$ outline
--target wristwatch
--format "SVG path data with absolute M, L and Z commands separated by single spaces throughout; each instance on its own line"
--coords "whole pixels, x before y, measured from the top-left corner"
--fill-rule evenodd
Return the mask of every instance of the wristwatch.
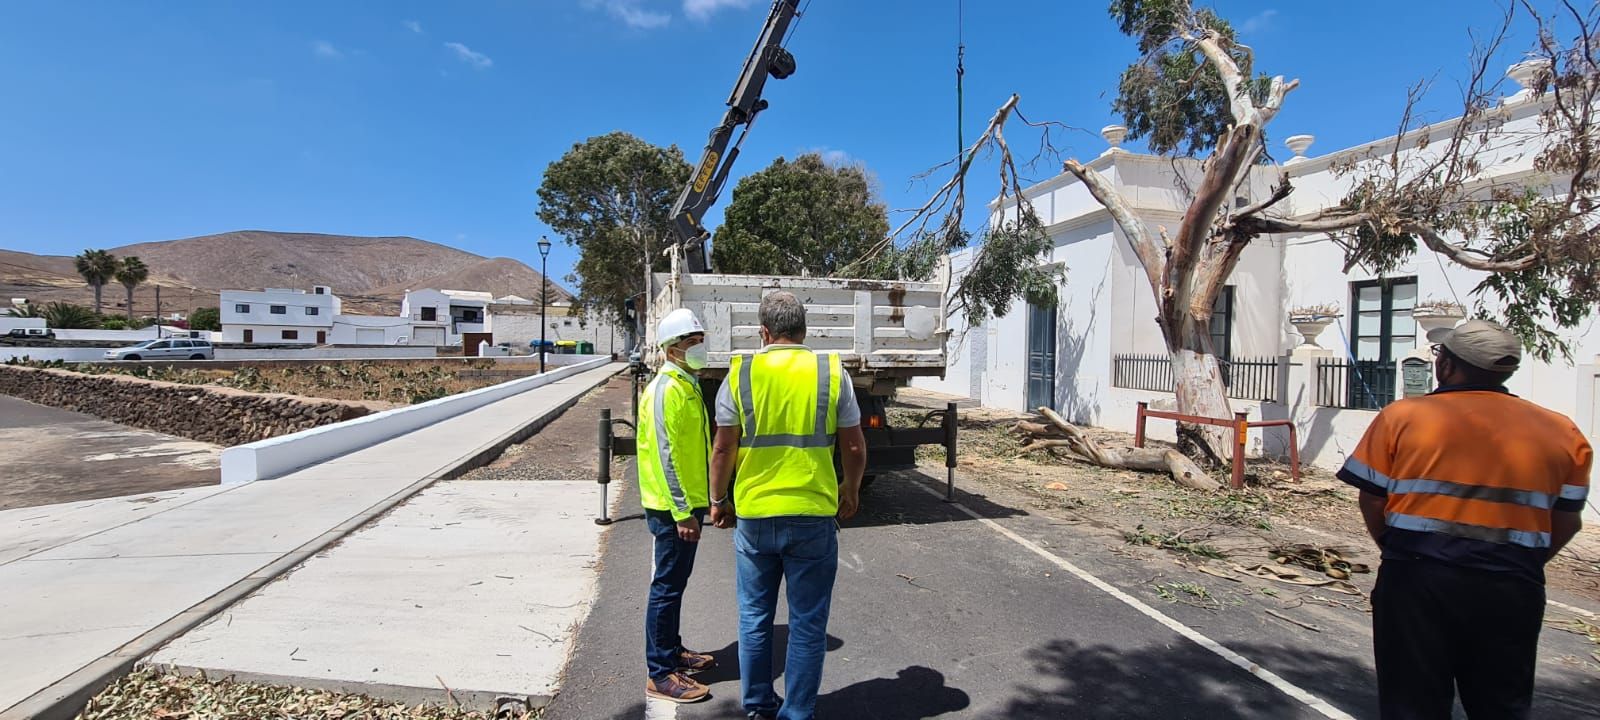
M 710 501 L 711 505 L 715 507 L 720 507 L 725 506 L 729 504 L 729 497 L 725 496 L 720 499 L 714 499 Z

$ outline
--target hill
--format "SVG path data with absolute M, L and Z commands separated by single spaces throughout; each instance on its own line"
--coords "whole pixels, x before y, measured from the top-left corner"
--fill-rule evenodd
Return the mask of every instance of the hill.
M 135 306 L 140 313 L 154 311 L 154 283 L 162 285 L 163 310 L 189 311 L 200 305 L 217 305 L 217 293 L 225 289 L 249 290 L 271 287 L 307 288 L 324 284 L 346 300 L 347 312 L 393 315 L 406 289 L 432 288 L 486 291 L 498 296 L 513 294 L 536 299 L 541 275 L 521 262 L 507 258 L 488 258 L 412 237 L 367 237 L 249 230 L 175 240 L 135 244 L 109 249 L 115 256 L 139 256 L 152 270 L 152 282 L 136 291 Z M 77 275 L 70 256 L 44 256 L 0 249 L 0 301 L 24 296 L 37 303 L 63 301 L 89 305 L 94 294 Z M 120 285 L 109 285 L 103 290 L 106 312 L 119 312 L 126 293 Z M 552 299 L 568 297 L 558 286 L 552 290 Z

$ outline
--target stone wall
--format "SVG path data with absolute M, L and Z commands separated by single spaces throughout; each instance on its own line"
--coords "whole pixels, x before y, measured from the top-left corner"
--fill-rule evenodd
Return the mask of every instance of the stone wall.
M 377 409 L 370 404 L 275 394 L 258 394 L 227 388 L 179 384 L 115 375 L 88 375 L 62 370 L 0 365 L 0 393 L 28 401 L 92 415 L 118 423 L 225 446 L 248 443 L 367 415 Z

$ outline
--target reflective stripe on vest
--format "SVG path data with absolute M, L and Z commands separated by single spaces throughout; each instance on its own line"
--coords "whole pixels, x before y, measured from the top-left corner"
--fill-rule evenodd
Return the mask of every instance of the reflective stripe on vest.
M 649 509 L 673 511 L 677 515 L 685 515 L 695 508 L 708 506 L 709 427 L 697 380 L 670 364 L 665 364 L 640 399 L 638 451 L 638 473 L 642 505 Z M 683 428 L 675 438 L 672 430 L 674 426 Z M 699 429 L 692 433 L 686 431 L 685 424 Z M 683 389 L 675 387 L 681 382 Z
M 733 491 L 736 512 L 740 517 L 753 518 L 784 516 L 831 516 L 837 513 L 838 480 L 833 464 L 837 410 L 844 374 L 837 354 L 818 354 L 802 346 L 776 346 L 755 355 L 734 356 L 728 378 L 741 429 L 737 473 Z

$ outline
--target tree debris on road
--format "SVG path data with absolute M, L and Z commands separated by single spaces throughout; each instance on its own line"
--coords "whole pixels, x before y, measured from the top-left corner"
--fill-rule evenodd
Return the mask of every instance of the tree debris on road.
M 315 718 L 321 720 L 488 720 L 485 713 L 435 705 L 412 706 L 359 695 L 348 695 L 321 690 L 240 682 L 230 678 L 210 679 L 203 675 L 167 674 L 151 668 L 140 668 L 112 685 L 91 700 L 77 720 L 113 720 L 154 718 L 172 720 L 231 720 L 247 718 Z
M 1026 421 L 1017 421 L 1014 430 L 1029 440 L 1021 447 L 1022 452 L 1066 450 L 1072 459 L 1102 467 L 1150 472 L 1166 472 L 1180 485 L 1203 491 L 1221 490 L 1221 484 L 1207 475 L 1192 459 L 1170 448 L 1133 448 L 1114 450 L 1102 446 L 1048 407 L 1041 407 L 1037 410 L 1049 424 Z

